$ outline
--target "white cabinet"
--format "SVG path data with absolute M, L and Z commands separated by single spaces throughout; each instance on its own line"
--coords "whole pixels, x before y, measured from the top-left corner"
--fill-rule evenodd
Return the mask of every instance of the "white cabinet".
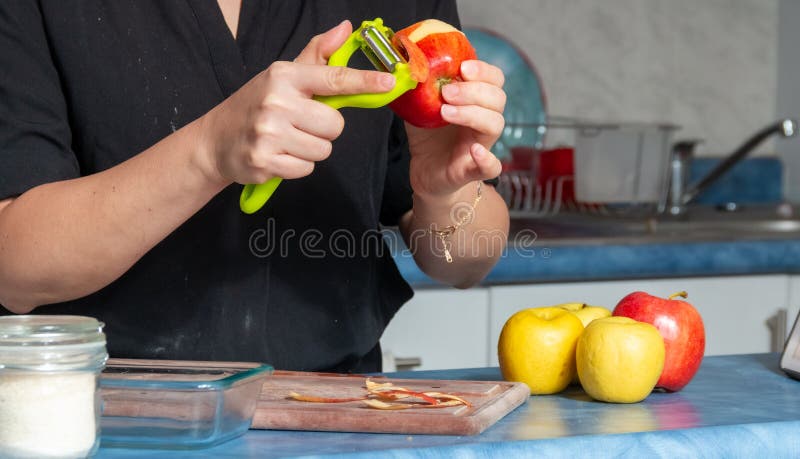
M 782 335 L 770 328 L 770 322 L 786 328 L 786 334 L 800 311 L 800 276 L 764 275 L 557 283 L 498 286 L 468 290 L 442 289 L 420 290 L 410 302 L 403 307 L 389 325 L 381 340 L 383 349 L 397 358 L 419 357 L 422 365 L 415 369 L 438 369 L 489 366 L 497 366 L 496 346 L 499 334 L 506 319 L 519 309 L 576 301 L 583 301 L 612 309 L 621 298 L 632 291 L 640 290 L 663 297 L 682 290 L 689 292 L 689 300 L 700 312 L 706 328 L 706 355 L 757 353 L 775 351 L 775 337 Z M 785 311 L 785 321 L 778 320 L 781 310 Z
M 398 311 L 381 338 L 381 346 L 384 354 L 389 354 L 395 359 L 407 359 L 420 358 L 421 365 L 413 368 L 419 370 L 484 367 L 488 365 L 488 290 L 483 288 L 476 288 L 468 290 L 444 289 L 421 290 L 416 292 L 414 297 Z

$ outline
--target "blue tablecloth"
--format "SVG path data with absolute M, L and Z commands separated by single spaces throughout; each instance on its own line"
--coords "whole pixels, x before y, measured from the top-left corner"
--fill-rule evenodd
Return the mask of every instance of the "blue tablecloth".
M 191 457 L 226 458 L 318 457 L 332 455 L 347 458 L 389 457 L 394 458 L 517 457 L 699 457 L 800 458 L 800 381 L 792 380 L 779 370 L 779 354 L 707 357 L 693 381 L 679 393 L 652 393 L 644 402 L 629 405 L 600 403 L 590 400 L 577 386 L 557 395 L 531 397 L 528 403 L 518 408 L 480 435 L 467 437 L 251 430 L 243 436 L 213 448 L 194 451 L 164 451 L 100 448 L 98 458 L 187 458 Z M 391 375 L 404 378 L 495 380 L 501 378 L 497 368 L 470 369 L 398 373 Z

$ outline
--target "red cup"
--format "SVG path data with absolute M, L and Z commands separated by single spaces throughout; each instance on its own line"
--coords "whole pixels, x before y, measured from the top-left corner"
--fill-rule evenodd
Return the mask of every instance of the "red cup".
M 545 150 L 543 150 L 538 153 L 536 172 L 536 181 L 540 185 L 545 196 L 549 190 L 550 199 L 556 199 L 558 189 L 561 188 L 561 202 L 575 203 L 574 178 L 574 148 L 564 147 Z

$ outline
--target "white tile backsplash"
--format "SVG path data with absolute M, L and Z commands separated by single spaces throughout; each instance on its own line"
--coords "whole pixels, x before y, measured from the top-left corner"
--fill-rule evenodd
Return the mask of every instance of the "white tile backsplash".
M 462 24 L 485 27 L 500 33 L 523 49 L 536 66 L 542 78 L 550 114 L 613 121 L 669 122 L 681 125 L 676 138 L 704 138 L 701 154 L 725 155 L 754 132 L 774 120 L 776 112 L 778 0 L 493 0 L 458 0 Z M 762 153 L 773 149 L 775 142 L 768 142 L 760 149 Z

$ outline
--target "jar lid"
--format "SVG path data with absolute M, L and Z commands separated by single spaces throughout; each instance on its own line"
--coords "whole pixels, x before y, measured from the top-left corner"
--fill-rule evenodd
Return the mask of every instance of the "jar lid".
M 103 366 L 107 358 L 105 336 L 102 331 L 103 323 L 91 317 L 63 315 L 18 315 L 0 317 L 0 371 L 54 371 L 97 370 Z
M 0 346 L 52 346 L 97 343 L 105 343 L 105 337 L 102 331 L 104 324 L 94 318 L 85 316 L 59 315 L 17 315 L 0 317 Z

